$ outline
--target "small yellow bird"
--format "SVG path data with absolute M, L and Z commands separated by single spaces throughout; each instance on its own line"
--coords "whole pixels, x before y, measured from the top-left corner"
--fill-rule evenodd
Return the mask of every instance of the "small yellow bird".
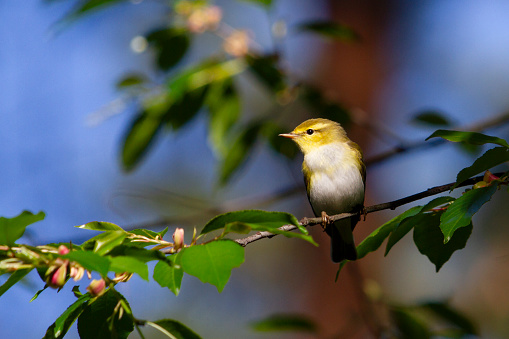
M 309 201 L 316 216 L 321 216 L 324 221 L 325 230 L 331 238 L 331 257 L 334 262 L 340 262 L 346 259 L 351 260 L 358 259 L 352 231 L 359 220 L 359 216 L 340 220 L 330 225 L 328 223 L 328 215 L 359 212 L 363 209 L 365 188 L 366 169 L 360 147 L 348 138 L 345 131 L 339 123 L 329 120 L 320 118 L 307 120 L 295 128 L 292 132 L 278 135 L 294 140 L 304 155 L 304 159 L 302 167 Z

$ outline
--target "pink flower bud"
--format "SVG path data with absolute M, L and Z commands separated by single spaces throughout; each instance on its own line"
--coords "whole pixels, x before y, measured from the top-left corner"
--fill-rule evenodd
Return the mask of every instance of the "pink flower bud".
M 70 269 L 70 277 L 73 278 L 74 281 L 78 281 L 81 280 L 84 274 L 84 268 L 80 266 L 72 266 Z
M 104 293 L 104 292 L 106 288 L 106 284 L 104 280 L 104 279 L 97 280 L 93 279 L 87 288 L 87 291 L 93 296 L 98 296 Z
M 172 236 L 174 243 L 173 249 L 176 251 L 177 251 L 184 247 L 184 229 L 180 228 L 177 228 Z
M 46 282 L 50 287 L 55 288 L 60 288 L 64 286 L 66 281 L 68 265 L 69 264 L 65 263 L 64 264 L 56 268 L 52 268 L 48 269 L 47 273 L 48 275 L 46 281 Z
M 500 178 L 494 175 L 488 170 L 487 170 L 484 175 L 483 181 L 487 182 L 485 183 L 490 183 L 494 180 L 496 180 L 500 179 Z
M 58 248 L 58 254 L 60 255 L 64 255 L 68 254 L 70 250 L 64 245 L 60 245 Z

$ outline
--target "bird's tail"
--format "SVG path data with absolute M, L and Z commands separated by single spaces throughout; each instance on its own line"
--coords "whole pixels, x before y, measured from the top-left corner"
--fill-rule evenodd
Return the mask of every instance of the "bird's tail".
M 354 240 L 353 234 L 352 232 L 359 219 L 359 218 L 354 216 L 354 217 L 338 221 L 333 224 L 329 225 L 329 231 L 327 232 L 331 238 L 331 257 L 333 262 L 338 263 L 344 260 L 357 260 L 357 253 Z

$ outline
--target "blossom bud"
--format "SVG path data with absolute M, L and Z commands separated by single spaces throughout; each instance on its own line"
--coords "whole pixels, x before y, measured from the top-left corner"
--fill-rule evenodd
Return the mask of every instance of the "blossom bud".
M 488 170 L 487 170 L 484 175 L 483 181 L 484 181 L 489 184 L 490 183 L 494 180 L 496 180 L 500 179 L 500 178 L 494 175 Z
M 223 44 L 224 50 L 229 54 L 235 57 L 241 57 L 247 54 L 249 50 L 249 45 L 250 37 L 246 31 L 235 31 L 226 38 Z
M 58 248 L 58 254 L 60 255 L 64 255 L 68 254 L 70 250 L 64 245 L 60 245 Z
M 46 281 L 47 285 L 53 288 L 60 288 L 64 286 L 66 281 L 68 265 L 69 264 L 65 263 L 56 268 L 54 267 L 49 269 L 48 268 Z
M 488 183 L 485 181 L 480 181 L 478 182 L 473 185 L 473 189 L 475 189 L 488 186 Z
M 70 269 L 70 277 L 73 278 L 74 281 L 78 281 L 81 280 L 84 274 L 84 268 L 80 266 L 72 266 Z
M 114 279 L 111 279 L 115 282 L 126 282 L 130 280 L 133 275 L 133 273 L 125 272 L 121 273 L 116 273 Z
M 95 279 L 91 281 L 91 282 L 87 288 L 87 291 L 93 296 L 98 296 L 104 293 L 106 288 L 106 284 L 104 280 L 104 279 L 95 280 Z
M 174 233 L 172 237 L 174 242 L 173 248 L 176 252 L 177 251 L 184 247 L 184 229 L 180 228 L 177 228 Z

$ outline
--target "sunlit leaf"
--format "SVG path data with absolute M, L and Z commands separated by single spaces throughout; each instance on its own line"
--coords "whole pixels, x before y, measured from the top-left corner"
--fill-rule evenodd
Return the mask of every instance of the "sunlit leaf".
M 121 230 L 122 231 L 111 231 L 105 232 L 95 237 L 94 252 L 100 255 L 105 255 L 116 247 L 122 244 L 123 240 L 126 238 L 127 234 L 125 231 Z
M 26 276 L 26 275 L 32 271 L 32 267 L 27 269 L 19 269 L 13 272 L 9 277 L 0 287 L 0 296 L 1 296 L 13 286 Z
M 419 113 L 412 118 L 412 122 L 417 124 L 431 126 L 442 126 L 446 127 L 451 125 L 451 122 L 442 113 L 435 111 L 427 111 Z
M 474 145 L 494 144 L 509 148 L 509 144 L 504 140 L 500 138 L 487 135 L 475 132 L 452 131 L 450 130 L 437 130 L 425 140 L 429 140 L 431 138 L 440 137 L 453 142 L 461 142 Z
M 254 322 L 251 326 L 255 331 L 264 332 L 286 331 L 299 332 L 316 333 L 318 332 L 318 328 L 317 324 L 308 317 L 300 315 L 292 314 L 277 314 L 261 320 Z
M 23 236 L 24 233 L 27 226 L 36 222 L 43 220 L 46 215 L 42 212 L 37 213 L 39 214 L 34 214 L 28 211 L 24 211 L 17 216 L 12 218 L 0 217 L 0 244 L 9 246 L 13 246 L 18 239 Z
M 128 256 L 136 259 L 143 262 L 147 262 L 157 260 L 163 260 L 163 261 L 167 260 L 165 255 L 160 251 L 149 249 L 141 248 L 136 246 L 132 246 L 137 243 L 129 243 L 129 245 L 121 245 L 116 247 L 108 253 L 111 256 Z
M 440 227 L 443 233 L 444 239 L 444 243 L 447 243 L 458 229 L 467 226 L 471 225 L 472 216 L 479 211 L 482 206 L 491 199 L 497 188 L 497 185 L 490 185 L 490 186 L 474 189 L 466 192 L 451 205 L 442 216 L 440 220 Z
M 95 271 L 99 273 L 103 276 L 106 276 L 109 270 L 110 265 L 110 261 L 105 257 L 93 252 L 87 251 L 72 251 L 62 257 L 78 263 L 86 269 L 91 271 Z
M 183 274 L 184 273 L 180 264 L 180 254 L 174 254 L 168 258 L 175 264 L 171 266 L 166 262 L 160 261 L 155 265 L 153 275 L 154 280 L 162 287 L 167 287 L 177 296 L 180 291 Z
M 405 218 L 412 216 L 418 213 L 422 208 L 422 206 L 415 206 L 387 222 L 379 227 L 364 239 L 357 247 L 358 260 L 362 258 L 369 253 L 377 250 L 381 245 L 385 239 L 389 236 L 393 229 L 399 225 Z
M 173 67 L 183 58 L 187 51 L 190 43 L 190 38 L 187 30 L 174 28 L 164 28 L 162 29 L 154 30 L 147 35 L 147 40 L 156 51 L 156 58 L 158 67 L 162 70 L 166 71 Z
M 183 324 L 175 320 L 169 319 L 164 319 L 153 322 L 147 320 L 146 325 L 153 327 L 158 330 L 164 334 L 168 337 L 174 339 L 200 339 L 201 337 L 192 330 Z
M 393 230 L 390 235 L 386 246 L 385 255 L 387 255 L 392 247 L 400 240 L 416 225 L 426 221 L 427 216 L 422 213 L 428 212 L 432 209 L 450 202 L 455 200 L 454 198 L 449 196 L 443 196 L 432 200 L 424 206 L 422 208 L 416 215 L 403 219 Z
M 315 33 L 327 38 L 350 42 L 353 41 L 358 41 L 360 38 L 358 34 L 351 28 L 343 24 L 327 21 L 313 21 L 298 25 L 298 31 L 305 31 Z
M 232 143 L 227 151 L 227 155 L 222 162 L 219 175 L 219 183 L 224 186 L 245 161 L 253 147 L 258 137 L 260 129 L 260 124 L 253 124 L 242 132 L 240 134 Z
M 238 244 L 230 240 L 220 240 L 204 244 L 192 246 L 181 251 L 181 266 L 185 272 L 198 278 L 203 282 L 212 284 L 217 287 L 218 293 L 222 291 L 229 279 L 233 268 L 241 265 L 244 261 L 244 248 Z
M 509 149 L 504 147 L 496 147 L 487 151 L 480 157 L 470 166 L 465 168 L 458 173 L 456 182 L 455 187 L 471 177 L 494 167 L 505 162 L 509 161 Z
M 116 273 L 121 273 L 125 272 L 138 274 L 144 280 L 148 281 L 148 269 L 147 264 L 133 257 L 125 256 L 117 256 L 113 257 L 109 257 L 110 263 L 110 270 Z
M 75 227 L 83 229 L 98 231 L 123 231 L 123 229 L 119 226 L 115 224 L 108 222 L 93 221 L 82 225 L 76 226 Z
M 64 338 L 65 335 L 83 311 L 91 298 L 90 294 L 85 294 L 80 297 L 63 312 L 56 320 L 47 330 L 45 335 L 43 339 L 59 339 Z
M 109 339 L 113 338 L 122 339 L 126 339 L 134 329 L 134 324 L 132 318 L 128 316 L 119 317 L 115 310 L 120 300 L 128 305 L 127 300 L 119 293 L 112 289 L 108 289 L 105 293 L 92 303 L 86 307 L 78 318 L 78 332 L 81 339 Z
M 421 253 L 427 256 L 430 261 L 434 264 L 437 272 L 438 272 L 445 262 L 447 262 L 455 251 L 464 248 L 473 228 L 472 224 L 458 229 L 447 243 L 444 243 L 444 236 L 440 228 L 440 219 L 441 213 L 435 213 L 431 214 L 425 214 L 427 218 L 420 223 L 415 225 L 413 236 L 414 242 Z
M 223 81 L 215 83 L 210 89 L 206 101 L 209 113 L 209 135 L 208 140 L 212 147 L 219 155 L 224 156 L 227 152 L 232 127 L 239 118 L 241 110 L 241 101 L 231 78 Z

